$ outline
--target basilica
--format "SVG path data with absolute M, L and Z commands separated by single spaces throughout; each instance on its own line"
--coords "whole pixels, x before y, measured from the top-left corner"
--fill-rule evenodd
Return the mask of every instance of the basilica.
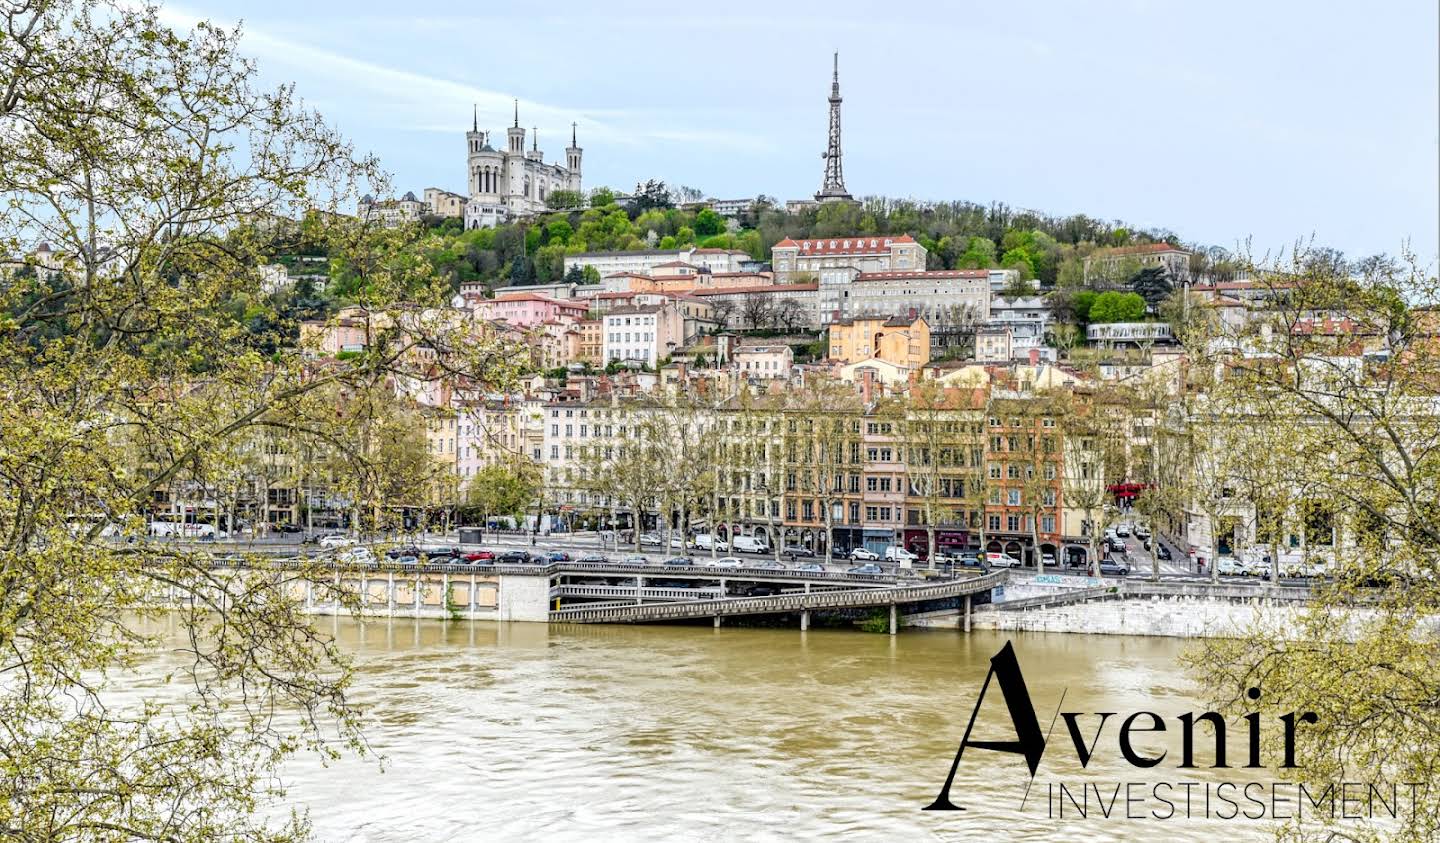
M 545 163 L 543 154 L 538 148 L 538 136 L 532 136 L 532 149 L 525 150 L 526 130 L 520 126 L 517 102 L 514 125 L 506 130 L 506 143 L 503 150 L 494 148 L 490 141 L 490 132 L 478 130 L 478 113 L 473 119 L 472 130 L 467 133 L 468 151 L 468 197 L 464 209 L 464 224 L 467 229 L 495 226 L 513 217 L 545 211 L 547 197 L 558 190 L 582 192 L 581 172 L 582 150 L 578 145 L 572 123 L 572 144 L 565 149 L 565 163 Z

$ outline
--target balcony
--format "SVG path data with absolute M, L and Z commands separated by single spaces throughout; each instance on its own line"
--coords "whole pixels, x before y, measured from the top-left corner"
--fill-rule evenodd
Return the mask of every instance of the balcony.
M 1087 338 L 1089 342 L 1109 344 L 1124 343 L 1166 343 L 1174 341 L 1173 331 L 1169 323 L 1161 322 L 1119 323 L 1102 323 L 1092 324 L 1087 327 Z

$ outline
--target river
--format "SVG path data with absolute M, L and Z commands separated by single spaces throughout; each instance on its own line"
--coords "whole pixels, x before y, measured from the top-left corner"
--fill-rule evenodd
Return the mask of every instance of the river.
M 306 756 L 287 766 L 291 799 L 309 812 L 319 839 L 362 841 L 463 840 L 703 840 L 886 839 L 1125 840 L 1144 835 L 1165 840 L 1266 839 L 1263 821 L 1126 820 L 1123 795 L 1109 820 L 1092 803 L 1086 817 L 1053 818 L 1047 793 L 1055 782 L 1112 788 L 1117 781 L 1205 781 L 1208 771 L 1178 771 L 1173 760 L 1147 772 L 1125 764 L 1116 745 L 1117 717 L 1106 727 L 1087 770 L 1080 769 L 1063 722 L 1057 725 L 1023 809 L 1028 774 L 1019 756 L 969 749 L 957 773 L 951 797 L 965 812 L 923 812 L 941 787 L 994 653 L 1012 640 L 1043 730 L 1048 727 L 1064 692 L 1064 711 L 1155 711 L 1168 716 L 1197 709 L 1176 659 L 1186 642 L 1161 638 L 907 630 L 896 636 L 840 630 L 753 629 L 700 626 L 567 626 L 399 620 L 366 623 L 320 618 L 357 657 L 356 698 L 370 709 L 369 737 L 385 764 L 349 758 L 326 767 Z M 974 737 L 1006 737 L 1008 722 L 998 685 L 992 684 Z M 1179 749 L 1173 730 L 1151 748 Z

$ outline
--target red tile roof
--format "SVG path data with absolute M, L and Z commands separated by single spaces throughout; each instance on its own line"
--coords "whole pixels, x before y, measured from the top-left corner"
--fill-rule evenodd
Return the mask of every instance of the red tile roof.
M 893 244 L 912 244 L 916 242 L 910 235 L 893 236 L 843 237 L 821 239 L 803 239 L 798 242 L 788 237 L 776 244 L 774 248 L 798 248 L 800 255 L 832 255 L 871 254 L 888 252 Z

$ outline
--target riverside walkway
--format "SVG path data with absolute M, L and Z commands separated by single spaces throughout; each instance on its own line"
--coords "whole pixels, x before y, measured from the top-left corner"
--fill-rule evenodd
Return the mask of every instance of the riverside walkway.
M 724 616 L 800 613 L 801 630 L 809 628 L 809 612 L 815 610 L 889 606 L 890 610 L 890 633 L 897 629 L 897 606 L 958 597 L 966 597 L 965 612 L 969 614 L 969 597 L 1004 584 L 1009 575 L 1004 571 L 989 574 L 935 583 L 781 593 L 768 596 L 738 597 L 623 604 L 615 603 L 593 604 L 551 610 L 550 621 L 557 623 L 630 623 L 674 621 L 711 617 L 717 626 Z

